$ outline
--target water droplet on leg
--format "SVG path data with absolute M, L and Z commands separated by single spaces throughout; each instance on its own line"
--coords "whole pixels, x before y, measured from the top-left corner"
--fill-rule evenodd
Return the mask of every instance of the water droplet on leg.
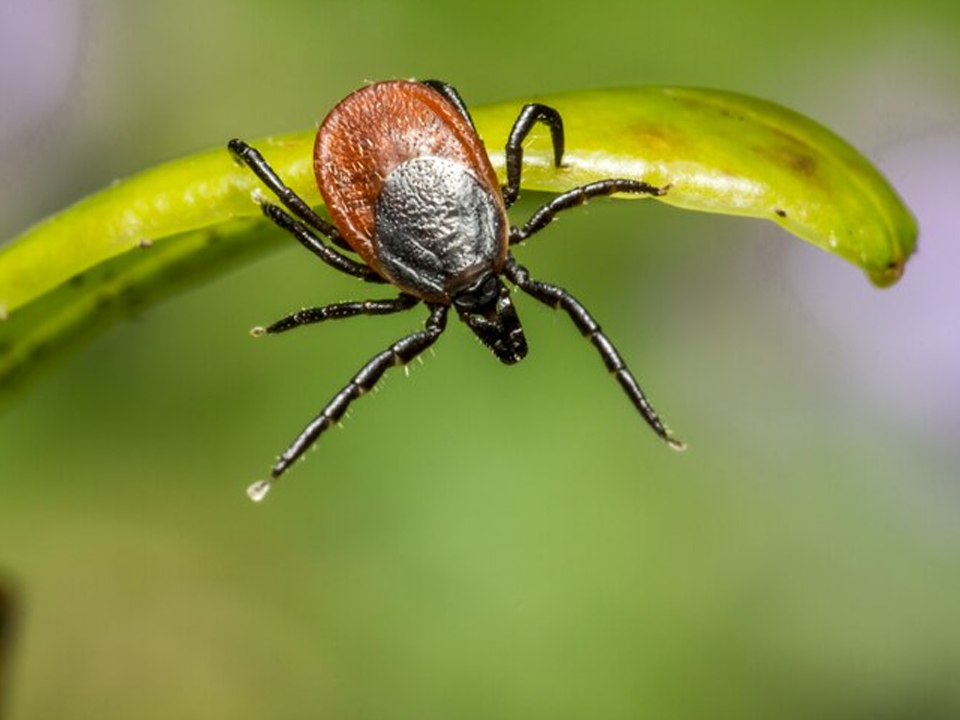
M 675 438 L 671 437 L 667 437 L 666 441 L 669 447 L 674 450 L 679 452 L 683 452 L 687 449 L 687 445 L 683 442 Z
M 251 484 L 247 489 L 247 493 L 251 500 L 259 503 L 264 499 L 270 490 L 272 481 L 270 480 L 259 480 Z

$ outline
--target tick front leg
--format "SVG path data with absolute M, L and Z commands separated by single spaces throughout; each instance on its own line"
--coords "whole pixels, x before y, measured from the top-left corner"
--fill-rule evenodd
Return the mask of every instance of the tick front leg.
M 251 330 L 251 334 L 256 337 L 266 334 L 275 334 L 287 331 L 300 326 L 321 322 L 326 320 L 353 317 L 359 315 L 385 315 L 404 311 L 413 307 L 420 302 L 418 298 L 407 294 L 402 294 L 394 299 L 383 299 L 359 301 L 331 304 L 324 306 L 303 309 L 286 316 L 266 327 L 256 327 Z
M 683 450 L 685 445 L 671 435 L 644 394 L 635 378 L 612 343 L 592 316 L 577 299 L 564 289 L 550 284 L 534 280 L 530 276 L 528 271 L 510 256 L 504 268 L 504 274 L 523 291 L 552 308 L 564 310 L 584 336 L 588 338 L 598 351 L 608 371 L 615 375 L 618 382 L 633 404 L 654 432 L 674 449 Z
M 248 488 L 248 495 L 255 501 L 261 500 L 267 493 L 272 483 L 284 473 L 319 437 L 326 430 L 341 419 L 351 403 L 372 389 L 389 367 L 406 364 L 433 345 L 445 329 L 448 306 L 431 304 L 429 316 L 425 323 L 424 330 L 413 333 L 401 339 L 371 359 L 327 404 L 321 412 L 299 435 L 273 466 L 270 478 L 256 482 Z

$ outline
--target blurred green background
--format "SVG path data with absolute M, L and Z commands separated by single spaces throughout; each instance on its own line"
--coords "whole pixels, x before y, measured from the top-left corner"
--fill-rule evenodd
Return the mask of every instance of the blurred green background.
M 301 427 L 368 357 L 421 322 L 422 313 L 345 321 L 255 343 L 246 331 L 296 308 L 369 294 L 293 246 L 115 328 L 37 384 L 0 417 L 0 577 L 19 597 L 21 619 L 5 708 L 11 718 L 778 718 L 960 718 L 960 247 L 960 6 L 938 0 L 708 3 L 409 2 L 0 0 L 0 239 L 112 181 L 167 159 L 245 137 L 308 128 L 343 96 L 370 79 L 444 77 L 473 105 L 574 88 L 648 84 L 704 85 L 766 97 L 817 118 L 858 146 L 889 176 L 920 219 L 920 249 L 898 287 L 876 291 L 858 271 L 762 222 L 689 213 L 651 203 L 600 202 L 570 214 L 517 254 L 537 276 L 570 287 L 599 318 L 689 452 L 673 454 L 649 432 L 567 319 L 519 297 L 532 352 L 523 364 L 503 367 L 457 323 L 408 379 L 396 371 L 258 507 L 243 492 Z M 528 195 L 515 209 L 520 219 L 544 199 Z

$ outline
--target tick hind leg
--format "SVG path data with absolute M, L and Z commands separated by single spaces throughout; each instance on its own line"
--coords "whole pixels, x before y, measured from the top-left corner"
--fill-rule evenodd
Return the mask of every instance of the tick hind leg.
M 236 162 L 248 167 L 294 216 L 344 250 L 352 251 L 352 249 L 333 224 L 319 216 L 310 205 L 285 184 L 257 149 L 240 139 L 233 139 L 228 144 L 228 149 Z
M 588 338 L 598 351 L 609 372 L 613 374 L 630 400 L 651 428 L 674 449 L 683 450 L 686 446 L 671 435 L 644 394 L 635 378 L 612 343 L 592 316 L 581 303 L 565 289 L 532 279 L 528 271 L 510 256 L 504 268 L 504 274 L 523 291 L 552 308 L 564 310 L 584 336 Z
M 228 144 L 228 149 L 236 162 L 248 167 L 261 181 L 283 204 L 290 212 L 339 245 L 346 247 L 335 226 L 322 218 L 298 195 L 284 183 L 258 150 L 241 139 L 232 139 Z
M 439 92 L 460 112 L 469 123 L 472 129 L 476 130 L 473 120 L 466 105 L 456 89 L 454 87 L 443 81 L 435 79 L 421 80 L 421 84 L 425 85 Z
M 262 202 L 261 208 L 265 216 L 279 227 L 292 235 L 305 248 L 311 252 L 328 265 L 339 271 L 372 283 L 385 283 L 386 281 L 367 265 L 356 261 L 325 245 L 307 225 L 286 213 L 278 206 L 268 202 Z
M 522 143 L 537 122 L 545 124 L 550 130 L 554 153 L 554 163 L 557 168 L 561 166 L 564 150 L 564 133 L 562 117 L 557 110 L 549 106 L 537 103 L 532 103 L 524 106 L 514 124 L 505 146 L 506 183 L 502 188 L 503 199 L 507 208 L 511 207 L 518 197 L 521 177 L 523 154 Z
M 273 466 L 270 479 L 258 481 L 249 487 L 248 493 L 253 500 L 261 500 L 274 482 L 331 426 L 340 420 L 351 403 L 372 389 L 389 367 L 406 364 L 430 347 L 445 330 L 448 306 L 430 304 L 430 314 L 425 323 L 424 329 L 402 338 L 367 362 L 361 369 L 327 404 L 316 418 L 309 423 Z

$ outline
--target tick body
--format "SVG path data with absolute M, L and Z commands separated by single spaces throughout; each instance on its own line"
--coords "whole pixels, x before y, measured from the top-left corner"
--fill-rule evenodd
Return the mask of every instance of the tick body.
M 326 117 L 317 134 L 313 162 L 319 189 L 335 225 L 363 261 L 396 287 L 424 300 L 450 305 L 454 297 L 483 275 L 499 274 L 508 251 L 508 220 L 497 178 L 481 143 L 469 120 L 437 91 L 420 83 L 386 82 L 364 88 L 345 99 Z
M 332 223 L 322 218 L 285 185 L 256 149 L 237 139 L 228 145 L 235 158 L 253 170 L 284 206 L 261 202 L 264 213 L 328 265 L 372 283 L 390 284 L 401 292 L 395 298 L 350 302 L 305 309 L 253 331 L 255 335 L 279 333 L 303 325 L 345 317 L 401 312 L 424 302 L 429 312 L 423 329 L 401 338 L 369 361 L 346 386 L 335 395 L 274 464 L 270 478 L 251 485 L 249 495 L 261 500 L 274 480 L 282 475 L 329 426 L 337 422 L 351 402 L 372 388 L 389 367 L 408 362 L 432 345 L 444 331 L 450 306 L 501 362 L 512 364 L 526 357 L 527 341 L 504 279 L 550 307 L 564 310 L 599 352 L 603 361 L 649 426 L 675 449 L 683 448 L 667 431 L 613 345 L 590 314 L 567 290 L 535 280 L 514 258 L 510 249 L 545 227 L 557 213 L 596 197 L 622 192 L 658 195 L 665 191 L 640 181 L 622 178 L 599 181 L 564 192 L 536 211 L 522 227 L 510 226 L 507 211 L 518 196 L 522 166 L 522 142 L 537 122 L 550 128 L 556 166 L 562 165 L 564 124 L 555 109 L 533 103 L 522 108 L 506 145 L 507 183 L 501 187 L 463 101 L 452 87 L 438 81 L 389 81 L 366 86 L 347 97 L 330 112 L 318 130 L 314 150 L 314 173 Z M 324 237 L 349 254 L 325 243 Z

